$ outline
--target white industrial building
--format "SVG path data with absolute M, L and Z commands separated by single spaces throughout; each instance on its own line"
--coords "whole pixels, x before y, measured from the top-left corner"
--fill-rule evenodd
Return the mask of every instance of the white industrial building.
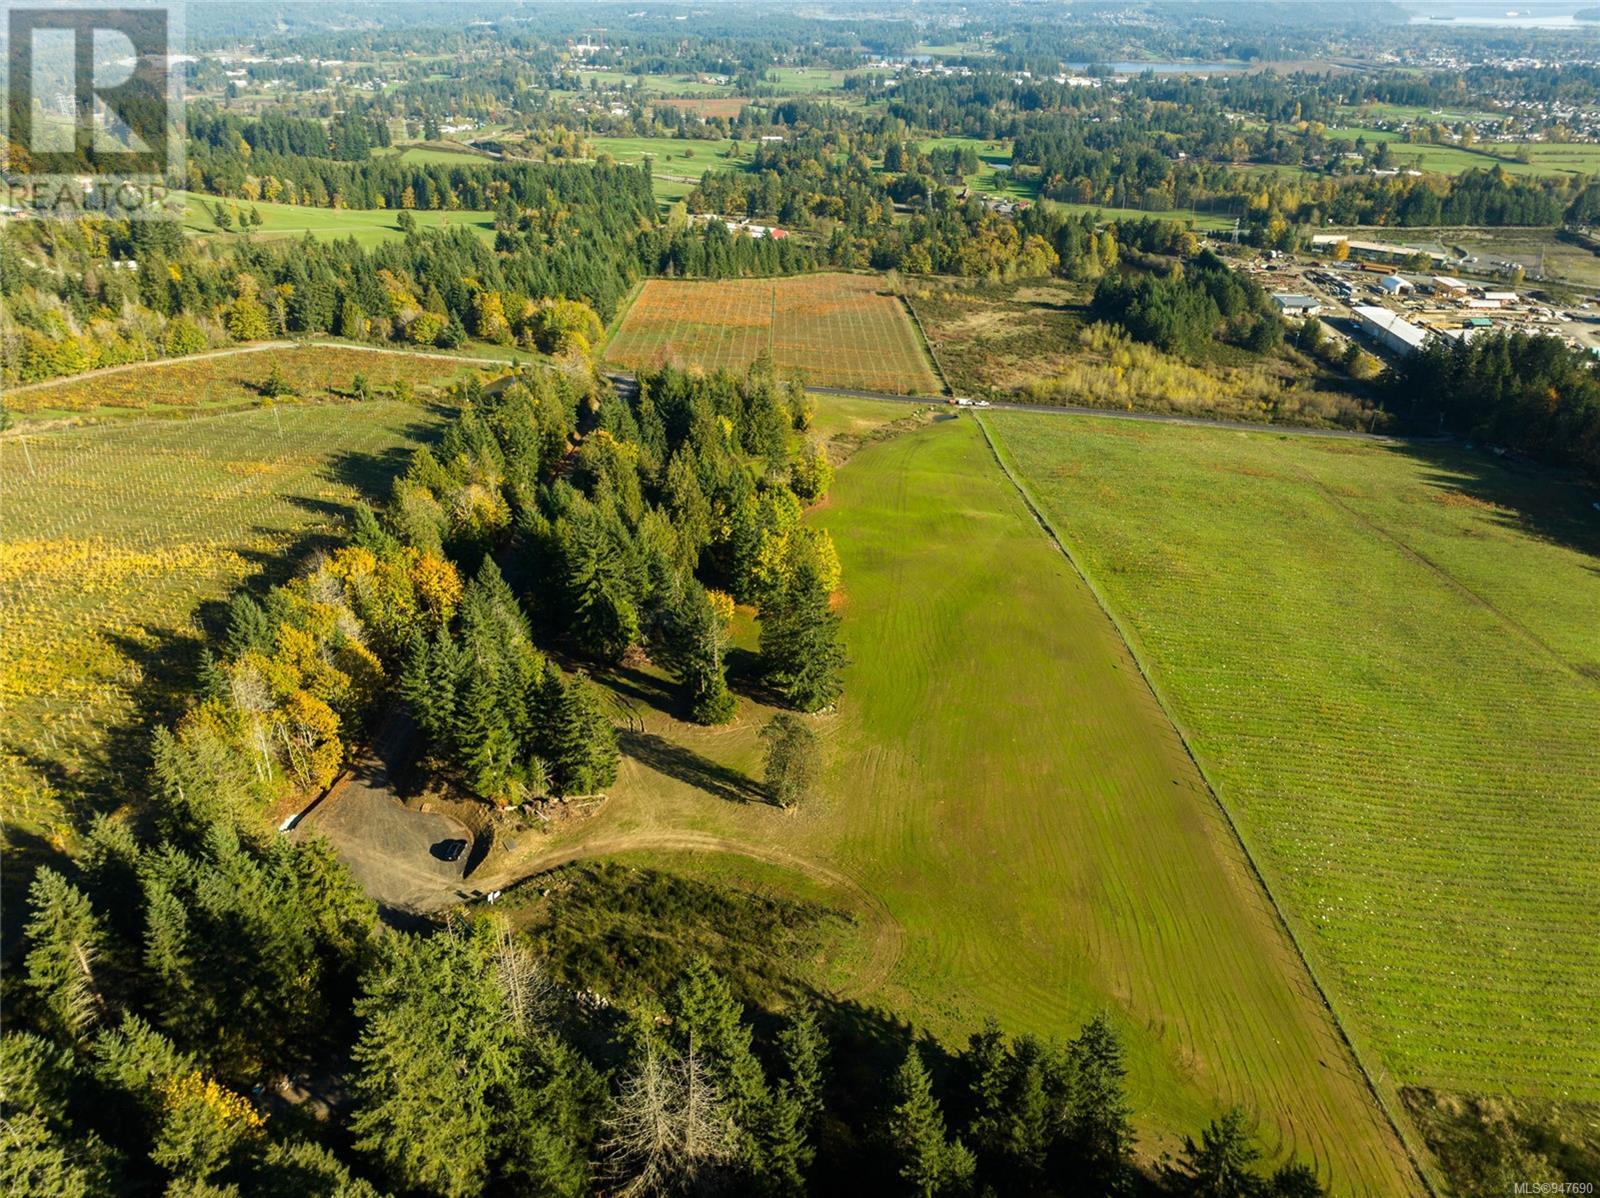
M 1385 292 L 1392 295 L 1401 294 L 1413 290 L 1413 284 L 1398 275 L 1388 275 L 1380 280 L 1380 285 Z
M 1394 352 L 1403 356 L 1409 355 L 1424 345 L 1432 334 L 1431 330 L 1413 324 L 1397 314 L 1383 307 L 1372 305 L 1360 305 L 1352 309 L 1361 330 L 1364 334 Z
M 1321 302 L 1314 297 L 1302 294 L 1274 293 L 1271 298 L 1282 315 L 1289 319 L 1315 317 L 1321 314 L 1322 308 Z

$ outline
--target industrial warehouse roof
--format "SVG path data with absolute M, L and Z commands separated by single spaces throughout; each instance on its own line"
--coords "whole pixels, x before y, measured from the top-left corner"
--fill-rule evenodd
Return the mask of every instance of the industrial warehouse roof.
M 1377 328 L 1414 349 L 1423 347 L 1430 335 L 1430 331 L 1415 325 L 1388 309 L 1374 305 L 1361 305 L 1353 308 L 1353 312 L 1362 323 Z

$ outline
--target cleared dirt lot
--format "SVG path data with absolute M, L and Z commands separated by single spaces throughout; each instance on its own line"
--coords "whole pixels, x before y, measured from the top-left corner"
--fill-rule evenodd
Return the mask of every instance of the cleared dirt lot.
M 473 836 L 462 822 L 439 813 L 417 811 L 402 805 L 389 787 L 387 771 L 378 759 L 367 757 L 295 826 L 294 836 L 318 834 L 326 837 L 368 895 L 382 907 L 402 912 L 424 914 L 440 910 L 461 900 Z M 455 861 L 445 861 L 441 855 L 445 843 L 458 840 L 466 846 Z

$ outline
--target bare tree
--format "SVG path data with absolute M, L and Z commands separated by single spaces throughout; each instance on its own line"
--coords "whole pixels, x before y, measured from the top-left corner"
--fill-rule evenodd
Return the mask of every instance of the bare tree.
M 637 1070 L 623 1082 L 606 1125 L 608 1133 L 605 1144 L 609 1164 L 626 1197 L 692 1192 L 705 1188 L 736 1152 L 736 1128 L 725 1112 L 722 1096 L 699 1063 L 692 1046 L 683 1056 L 649 1042 Z
M 542 964 L 516 936 L 508 919 L 498 916 L 494 922 L 495 934 L 493 957 L 498 983 L 503 996 L 506 1016 L 521 1035 L 529 1035 L 547 1016 L 554 997 L 554 986 Z

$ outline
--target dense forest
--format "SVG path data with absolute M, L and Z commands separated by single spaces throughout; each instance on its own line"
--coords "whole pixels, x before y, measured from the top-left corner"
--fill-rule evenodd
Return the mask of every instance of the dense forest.
M 1396 363 L 1386 382 L 1387 402 L 1424 429 L 1444 431 L 1516 450 L 1538 459 L 1579 468 L 1600 483 L 1600 379 L 1593 358 L 1554 337 L 1502 332 L 1465 341 L 1434 338 L 1416 353 Z

